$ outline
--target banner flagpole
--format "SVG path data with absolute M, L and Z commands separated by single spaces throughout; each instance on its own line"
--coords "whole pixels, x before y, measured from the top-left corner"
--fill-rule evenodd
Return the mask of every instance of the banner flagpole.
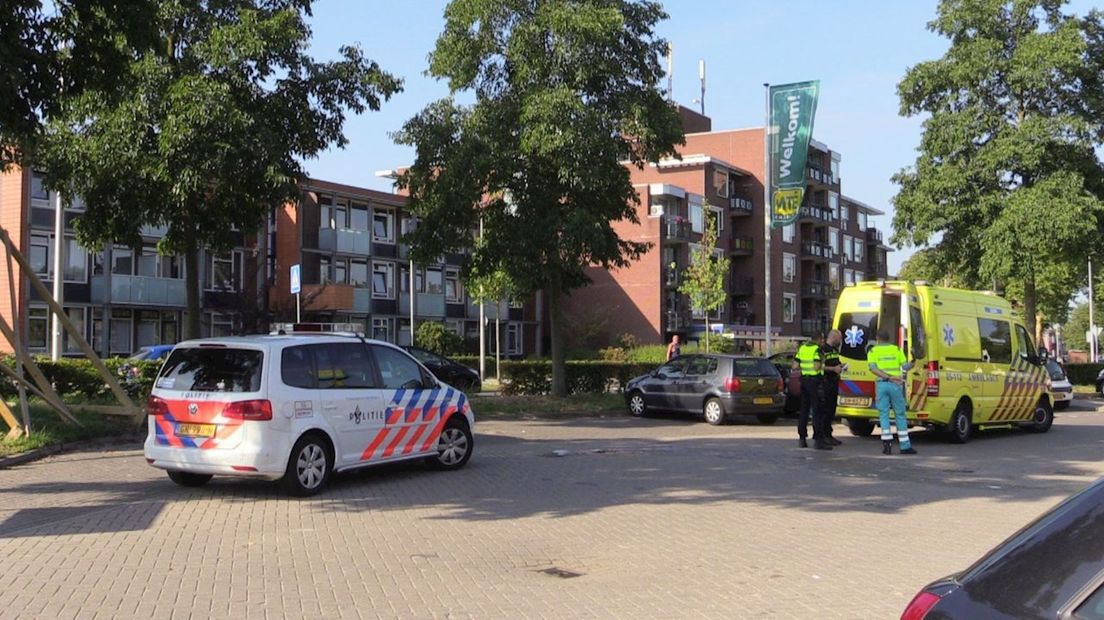
M 764 314 L 765 324 L 765 356 L 768 357 L 772 354 L 771 337 L 772 311 L 771 304 L 771 215 L 770 192 L 771 181 L 770 156 L 770 83 L 764 83 L 765 95 L 764 149 L 763 198 L 764 211 L 765 255 L 765 271 L 764 282 L 765 310 Z

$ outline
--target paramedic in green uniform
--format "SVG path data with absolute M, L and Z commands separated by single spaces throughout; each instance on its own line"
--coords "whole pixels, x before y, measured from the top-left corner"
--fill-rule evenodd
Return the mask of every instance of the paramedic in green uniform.
M 877 335 L 878 342 L 868 351 L 868 361 L 871 371 L 877 376 L 876 389 L 876 406 L 879 411 L 883 454 L 892 454 L 893 435 L 890 426 L 889 410 L 891 406 L 895 413 L 897 433 L 901 454 L 917 454 L 910 442 L 907 423 L 903 372 L 910 368 L 905 355 L 897 345 L 892 342 L 890 334 L 887 330 L 880 330 Z

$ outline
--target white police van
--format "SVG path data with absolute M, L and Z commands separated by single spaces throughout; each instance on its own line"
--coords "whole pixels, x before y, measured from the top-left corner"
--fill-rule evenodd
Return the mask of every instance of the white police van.
M 423 459 L 435 467 L 448 470 L 461 468 L 472 456 L 474 416 L 465 394 L 437 380 L 429 371 L 399 347 L 354 335 L 258 335 L 254 336 L 193 340 L 177 344 L 156 379 L 147 407 L 149 430 L 144 449 L 148 464 L 166 470 L 173 481 L 184 486 L 202 486 L 215 475 L 250 476 L 279 481 L 289 493 L 309 496 L 321 490 L 333 472 L 390 462 Z

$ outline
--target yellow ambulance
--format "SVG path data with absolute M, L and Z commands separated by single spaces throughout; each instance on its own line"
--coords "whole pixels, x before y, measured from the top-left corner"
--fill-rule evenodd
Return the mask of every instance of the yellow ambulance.
M 851 284 L 842 291 L 835 310 L 834 327 L 843 333 L 840 356 L 847 368 L 840 378 L 837 415 L 847 421 L 853 435 L 870 436 L 879 418 L 874 400 L 876 377 L 870 372 L 866 354 L 878 334 L 884 331 L 902 348 L 912 366 L 906 377 L 906 397 L 909 423 L 946 431 L 952 443 L 965 443 L 976 428 L 1017 425 L 1036 432 L 1047 432 L 1053 423 L 1053 410 L 1047 390 L 1045 360 L 1039 357 L 1028 331 L 1006 300 L 992 293 L 931 286 L 925 282 L 881 281 Z

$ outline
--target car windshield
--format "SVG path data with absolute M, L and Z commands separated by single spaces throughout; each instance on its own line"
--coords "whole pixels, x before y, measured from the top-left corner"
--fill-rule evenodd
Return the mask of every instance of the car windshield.
M 256 392 L 260 389 L 263 353 L 256 350 L 225 348 L 190 347 L 175 349 L 166 362 L 156 382 L 156 388 L 171 390 L 192 391 L 232 392 L 238 393 Z
M 1046 369 L 1052 381 L 1061 381 L 1065 379 L 1065 374 L 1060 365 L 1055 360 L 1049 360 L 1046 364 Z
M 778 371 L 774 365 L 769 361 L 765 359 L 733 359 L 733 375 L 745 377 L 778 377 Z

